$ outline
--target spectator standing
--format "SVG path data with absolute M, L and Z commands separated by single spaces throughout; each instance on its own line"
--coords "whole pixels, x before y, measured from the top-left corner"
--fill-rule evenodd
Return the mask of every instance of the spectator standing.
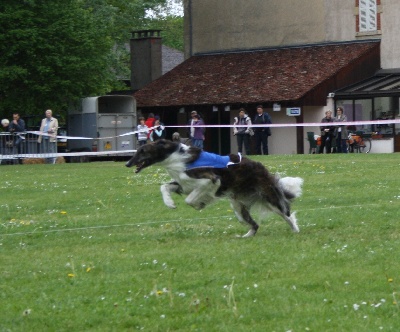
M 23 119 L 21 119 L 19 113 L 13 113 L 13 119 L 8 128 L 9 132 L 13 134 L 13 139 L 14 153 L 15 151 L 19 154 L 23 153 L 22 152 L 22 144 L 24 140 L 24 138 L 20 135 L 17 133 L 23 133 L 25 130 L 25 123 Z
M 192 140 L 194 135 L 194 129 L 193 125 L 195 120 L 194 116 L 199 114 L 194 109 L 191 113 L 191 119 L 189 119 L 188 123 L 187 123 L 189 127 L 188 128 L 188 138 Z
M 148 127 L 149 131 L 147 137 L 149 140 L 150 138 L 150 136 L 152 131 L 152 127 L 153 127 L 155 122 L 155 118 L 153 113 L 149 113 L 147 120 L 145 121 L 145 125 Z
M 348 134 L 347 129 L 345 125 L 337 125 L 335 128 L 336 146 L 338 154 L 339 153 L 346 153 L 348 152 L 347 145 Z M 347 122 L 347 118 L 345 114 L 343 113 L 343 109 L 342 107 L 338 107 L 336 111 L 337 113 L 334 122 Z
M 203 149 L 204 145 L 204 138 L 205 140 L 204 133 L 204 127 L 197 127 L 199 126 L 203 126 L 204 122 L 197 113 L 193 116 L 193 118 L 191 130 L 193 129 L 192 140 L 192 145 L 201 149 Z
M 1 120 L 2 130 L 4 132 L 8 132 L 9 130 L 9 123 L 10 123 L 8 119 L 3 119 Z
M 0 155 L 9 155 L 11 151 L 10 146 L 9 148 L 10 137 L 8 133 L 9 131 L 9 123 L 10 123 L 8 119 L 2 119 L 1 122 L 1 128 L 2 134 L 0 134 Z M 9 163 L 7 162 L 9 161 L 0 159 L 0 164 L 2 164 Z M 12 145 L 12 140 L 11 143 Z
M 331 124 L 333 124 L 334 120 L 332 117 L 332 111 L 328 110 L 327 112 L 326 110 L 325 117 L 320 121 L 325 125 L 320 127 L 321 131 L 321 144 L 319 149 L 319 153 L 324 153 L 324 148 L 326 148 L 326 152 L 327 154 L 331 153 L 332 148 L 332 144 L 334 137 L 334 133 L 335 127 Z
M 155 123 L 154 124 L 154 128 L 150 135 L 151 142 L 152 141 L 156 141 L 160 139 L 165 138 L 165 128 L 161 123 L 159 119 L 156 119 Z
M 253 124 L 258 125 L 265 125 L 261 127 L 254 127 L 255 138 L 256 142 L 256 155 L 263 155 L 261 154 L 267 155 L 269 154 L 268 147 L 268 137 L 271 136 L 271 131 L 267 124 L 272 124 L 271 118 L 268 113 L 264 112 L 262 105 L 258 105 L 257 108 L 257 114 L 254 119 Z
M 58 120 L 52 116 L 52 110 L 45 110 L 45 117 L 41 123 L 40 130 L 41 134 L 38 139 L 38 142 L 40 146 L 40 152 L 44 154 L 57 154 L 57 138 L 58 124 Z M 46 163 L 55 164 L 56 160 L 56 157 L 52 157 L 50 158 L 46 158 Z
M 149 132 L 147 125 L 145 123 L 145 119 L 144 117 L 140 117 L 139 120 L 139 125 L 137 125 L 137 132 L 136 136 L 139 144 L 139 146 L 145 145 L 147 142 L 148 131 Z
M 246 115 L 244 107 L 239 109 L 239 114 L 238 116 L 234 118 L 234 122 L 233 133 L 236 138 L 237 138 L 238 152 L 242 153 L 242 148 L 244 144 L 246 155 L 250 155 L 250 141 L 251 125 L 251 121 L 250 117 Z M 238 126 L 240 127 L 235 127 Z

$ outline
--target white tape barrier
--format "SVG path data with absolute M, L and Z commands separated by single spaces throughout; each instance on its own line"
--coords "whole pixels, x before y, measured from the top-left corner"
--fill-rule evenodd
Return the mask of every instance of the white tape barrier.
M 109 151 L 87 152 L 79 152 L 57 153 L 48 153 L 26 154 L 20 154 L 4 155 L 0 155 L 0 160 L 4 159 L 8 159 L 39 158 L 50 158 L 65 157 L 88 156 L 102 156 L 127 155 L 131 155 L 137 151 L 135 150 L 125 150 L 121 151 Z
M 24 154 L 0 155 L 0 160 L 27 158 L 46 158 L 67 157 L 90 156 L 103 156 L 124 155 L 128 155 L 137 151 L 135 150 L 124 150 L 122 151 L 111 151 L 89 152 L 73 152 L 49 154 L 50 153 L 42 154 Z M 386 120 L 360 121 L 336 122 L 331 123 L 334 127 L 336 125 L 356 126 L 379 125 L 400 124 L 400 119 L 390 119 Z M 145 132 L 145 130 L 136 131 L 138 130 L 115 136 L 94 138 L 88 137 L 66 136 L 56 135 L 57 140 L 99 140 L 112 139 L 118 137 L 129 136 L 134 135 L 140 132 Z M 268 124 L 268 127 L 272 128 L 293 127 L 319 127 L 322 125 L 321 121 L 316 123 L 290 123 Z M 246 125 L 221 124 L 217 125 L 200 125 L 195 127 L 204 128 L 222 128 L 245 127 L 249 127 Z M 23 139 L 25 134 L 30 134 L 54 137 L 52 134 L 48 134 L 37 131 L 29 131 L 22 133 L 17 133 L 15 134 Z M 166 126 L 164 125 L 165 128 L 188 128 L 193 127 L 190 125 L 174 125 Z M 264 123 L 259 125 L 253 124 L 251 128 L 265 127 Z M 0 135 L 10 135 L 10 133 L 0 133 Z M 157 127 L 148 128 L 148 130 L 152 130 Z
M 334 122 L 330 125 L 334 126 L 337 125 L 344 126 L 354 126 L 379 125 L 400 124 L 400 119 L 390 119 L 386 120 L 358 121 Z M 95 138 L 87 137 L 67 136 L 63 136 L 57 135 L 56 138 L 62 140 L 101 140 L 110 139 L 118 137 L 129 136 L 136 134 L 140 132 L 146 132 L 143 130 L 138 131 L 133 131 L 125 133 L 120 135 L 107 137 L 101 137 Z M 313 123 L 290 123 L 268 124 L 268 127 L 272 128 L 293 127 L 319 127 L 323 125 L 321 122 L 315 122 Z M 215 125 L 196 125 L 196 127 L 203 128 L 222 128 L 245 127 L 249 125 L 217 124 Z M 53 135 L 44 133 L 37 131 L 28 131 L 24 133 L 53 137 Z M 165 126 L 162 127 L 169 128 L 188 128 L 193 127 L 190 125 L 171 125 Z M 252 128 L 265 127 L 265 124 L 252 124 L 251 126 Z M 0 135 L 11 135 L 8 133 L 0 133 Z M 152 130 L 159 126 L 150 128 L 147 130 Z M 19 132 L 18 136 L 23 136 L 23 134 Z

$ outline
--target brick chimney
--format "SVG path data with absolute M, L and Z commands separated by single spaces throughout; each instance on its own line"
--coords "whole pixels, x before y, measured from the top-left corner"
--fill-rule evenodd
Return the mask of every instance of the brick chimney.
M 131 90 L 139 90 L 162 75 L 162 39 L 160 35 L 161 30 L 141 30 L 139 31 L 133 31 L 130 41 L 131 71 Z

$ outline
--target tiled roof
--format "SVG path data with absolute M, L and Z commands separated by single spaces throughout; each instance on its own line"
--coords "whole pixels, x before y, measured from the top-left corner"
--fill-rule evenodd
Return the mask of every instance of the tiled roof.
M 377 42 L 356 42 L 350 43 L 330 44 L 232 53 L 203 55 L 193 56 L 134 94 L 140 107 L 202 105 L 246 103 L 262 103 L 274 101 L 282 101 L 297 100 L 301 98 L 316 86 L 336 75 L 340 71 L 377 47 Z

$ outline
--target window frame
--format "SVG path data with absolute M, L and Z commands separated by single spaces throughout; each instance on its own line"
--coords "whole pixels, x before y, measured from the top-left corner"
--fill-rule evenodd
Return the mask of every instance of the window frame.
M 359 18 L 359 24 L 358 29 L 361 33 L 365 32 L 369 32 L 378 31 L 378 0 L 359 0 L 359 6 L 358 10 Z

